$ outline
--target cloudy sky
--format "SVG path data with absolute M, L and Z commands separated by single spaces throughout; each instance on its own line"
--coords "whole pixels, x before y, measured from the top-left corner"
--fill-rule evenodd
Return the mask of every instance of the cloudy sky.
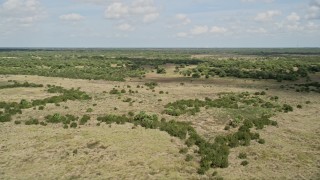
M 0 0 L 0 47 L 320 47 L 320 0 Z

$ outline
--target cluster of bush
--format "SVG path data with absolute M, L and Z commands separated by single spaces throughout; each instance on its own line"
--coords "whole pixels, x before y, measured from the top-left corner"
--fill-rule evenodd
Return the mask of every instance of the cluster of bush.
M 282 58 L 281 60 L 275 59 L 258 59 L 254 61 L 248 60 L 246 61 L 233 59 L 212 61 L 199 64 L 196 68 L 184 70 L 181 70 L 179 73 L 185 76 L 190 76 L 194 78 L 199 78 L 203 76 L 207 78 L 211 76 L 218 76 L 223 77 L 228 76 L 242 78 L 265 79 L 274 79 L 278 81 L 287 80 L 291 80 L 291 81 L 306 77 L 311 73 L 320 72 L 320 63 L 316 64 L 312 61 L 306 61 L 287 58 Z
M 158 87 L 158 83 L 156 82 L 147 82 L 149 83 L 145 83 L 145 86 L 149 87 L 149 89 L 154 89 L 157 85 Z
M 123 124 L 127 122 L 147 128 L 154 129 L 158 129 L 166 132 L 172 136 L 177 137 L 185 141 L 187 146 L 197 145 L 199 148 L 199 154 L 201 157 L 200 168 L 198 172 L 202 174 L 211 167 L 228 167 L 228 160 L 229 148 L 226 143 L 217 140 L 213 143 L 208 142 L 199 135 L 191 125 L 191 123 L 185 122 L 178 122 L 173 120 L 167 121 L 164 119 L 159 120 L 158 116 L 154 114 L 152 115 L 146 114 L 145 112 L 141 112 L 133 117 L 128 117 L 124 115 L 120 116 L 116 115 L 107 115 L 103 117 L 98 117 L 97 120 L 108 124 L 115 123 L 119 124 Z M 187 138 L 187 134 L 190 136 Z
M 70 127 L 71 128 L 75 128 L 79 125 L 83 125 L 85 124 L 89 121 L 91 117 L 88 115 L 84 115 L 80 118 L 73 115 L 68 114 L 66 115 L 62 115 L 58 113 L 54 113 L 56 114 L 46 116 L 45 118 L 47 123 L 52 123 L 56 124 L 61 123 L 65 126 L 62 127 L 66 128 Z
M 99 79 L 117 81 L 124 81 L 128 77 L 140 77 L 145 74 L 145 70 L 138 66 L 133 66 L 131 62 L 124 60 L 105 59 L 104 57 L 98 56 L 84 56 L 78 57 L 73 54 L 68 55 L 59 53 L 59 56 L 55 55 L 45 56 L 47 55 L 41 55 L 41 59 L 36 59 L 32 57 L 35 55 L 25 54 L 24 53 L 23 58 L 14 60 L 10 59 L 1 59 L 0 66 L 0 70 L 1 74 L 12 74 L 33 75 L 37 75 L 51 77 L 61 77 L 79 79 L 93 79 L 97 80 Z M 115 68 L 112 64 L 118 64 Z
M 311 83 L 298 84 L 294 84 L 294 86 L 290 86 L 291 89 L 295 89 L 296 92 L 308 92 L 306 93 L 313 92 L 320 93 L 320 83 L 318 82 L 309 82 Z M 284 88 L 284 86 L 281 87 Z
M 0 89 L 12 88 L 25 87 L 43 87 L 43 85 L 41 84 L 30 83 L 28 82 L 20 83 L 16 81 L 7 81 L 9 82 L 13 82 L 13 84 L 3 85 L 5 86 L 0 86 Z
M 53 103 L 57 104 L 61 102 L 65 102 L 69 100 L 88 100 L 92 98 L 89 95 L 82 91 L 73 88 L 68 90 L 63 88 L 59 86 L 54 86 L 48 85 L 48 90 L 46 90 L 50 93 L 59 93 L 62 95 L 49 97 L 41 100 L 36 100 L 28 101 L 24 99 L 22 99 L 19 103 L 17 102 L 0 102 L 0 109 L 4 109 L 4 111 L 0 111 L 0 122 L 7 122 L 11 121 L 12 117 L 11 116 L 22 113 L 22 109 L 27 109 L 32 107 L 39 106 L 39 109 L 43 109 L 46 104 L 49 103 Z
M 205 98 L 205 100 L 193 99 L 195 100 L 179 100 L 174 102 L 168 103 L 165 107 L 164 113 L 174 116 L 179 116 L 183 114 L 189 113 L 189 114 L 193 115 L 198 112 L 200 112 L 200 108 L 203 107 L 210 108 L 208 107 L 225 108 L 237 109 L 244 105 L 249 106 L 255 107 L 272 108 L 276 108 L 277 110 L 281 110 L 280 106 L 264 100 L 263 99 L 256 95 L 250 95 L 250 93 L 246 92 L 238 94 L 231 93 L 220 96 L 218 99 L 213 100 L 209 98 Z M 260 92 L 259 95 L 261 95 Z

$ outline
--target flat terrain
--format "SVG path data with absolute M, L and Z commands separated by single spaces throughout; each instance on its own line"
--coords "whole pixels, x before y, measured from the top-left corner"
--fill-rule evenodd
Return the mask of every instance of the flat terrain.
M 132 78 L 127 78 L 125 82 L 74 79 L 25 75 L 4 75 L 0 77 L 0 84 L 12 79 L 21 82 L 27 81 L 31 83 L 57 85 L 68 89 L 73 88 L 78 88 L 92 96 L 93 100 L 70 101 L 59 103 L 59 106 L 52 104 L 46 105 L 44 110 L 32 109 L 24 109 L 22 113 L 15 115 L 13 121 L 6 123 L 0 123 L 0 179 L 131 179 L 210 179 L 214 170 L 225 179 L 320 179 L 320 120 L 318 116 L 320 112 L 320 97 L 318 93 L 302 93 L 279 88 L 281 84 L 292 84 L 285 81 L 280 83 L 273 80 L 258 80 L 214 77 L 207 79 L 202 78 L 196 79 L 179 76 L 173 72 L 174 68 L 168 67 L 167 74 L 148 73 L 144 79 Z M 284 113 L 279 113 L 271 119 L 278 121 L 278 126 L 268 126 L 260 131 L 260 135 L 267 142 L 263 145 L 253 141 L 250 146 L 242 146 L 230 149 L 229 168 L 223 168 L 211 169 L 202 176 L 197 173 L 199 157 L 190 148 L 189 151 L 195 158 L 189 162 L 185 161 L 185 156 L 178 151 L 185 146 L 182 141 L 162 131 L 135 127 L 131 124 L 119 125 L 114 124 L 108 125 L 102 123 L 98 127 L 96 118 L 105 114 L 127 114 L 131 111 L 136 112 L 143 111 L 157 114 L 160 118 L 173 119 L 177 121 L 190 121 L 199 134 L 209 139 L 225 133 L 224 128 L 231 118 L 224 109 L 213 108 L 208 110 L 202 109 L 200 113 L 192 116 L 186 114 L 177 117 L 173 117 L 162 113 L 165 104 L 178 100 L 210 97 L 215 100 L 220 92 L 243 92 L 247 91 L 253 93 L 259 91 L 266 91 L 267 96 L 278 96 L 281 103 L 287 103 L 293 106 L 302 105 L 302 109 L 294 108 L 294 112 Z M 54 113 L 71 114 L 78 116 L 88 114 L 92 117 L 87 124 L 75 129 L 63 129 L 61 124 L 49 124 L 45 126 L 14 124 L 15 119 L 23 122 L 31 118 L 36 118 L 41 121 L 46 116 Z M 55 95 L 45 92 L 44 88 L 12 88 L 0 90 L 0 101 L 18 102 L 22 99 L 41 99 Z M 139 91 L 131 94 L 112 95 L 108 92 L 117 86 L 121 89 Z M 241 160 L 237 157 L 240 152 L 247 152 L 248 166 L 240 166 Z M 143 84 L 152 81 L 159 83 L 154 92 Z M 319 75 L 314 75 L 311 80 L 320 81 Z M 134 103 L 123 102 L 126 98 L 131 98 Z M 87 112 L 87 108 L 92 108 L 93 112 Z

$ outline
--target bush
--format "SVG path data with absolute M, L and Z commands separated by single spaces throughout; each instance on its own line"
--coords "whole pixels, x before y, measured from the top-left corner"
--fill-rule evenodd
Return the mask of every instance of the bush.
M 246 166 L 250 163 L 249 162 L 245 160 L 246 161 L 242 161 L 241 164 L 242 166 Z
M 93 109 L 92 108 L 88 108 L 86 111 L 86 112 L 90 112 L 88 113 L 93 112 Z
M 27 120 L 25 123 L 25 125 L 38 125 L 39 124 L 39 120 L 37 119 L 32 118 L 32 119 Z
M 18 125 L 19 124 L 21 124 L 21 121 L 16 120 L 14 123 Z
M 77 123 L 76 122 L 72 122 L 70 125 L 70 128 L 76 128 L 77 127 Z
M 87 123 L 88 119 L 89 121 L 91 117 L 88 115 L 83 115 L 83 116 L 80 120 L 79 125 L 83 125 Z
M 247 158 L 247 154 L 245 153 L 239 153 L 238 158 L 241 159 L 246 159 Z
M 187 154 L 186 157 L 185 161 L 186 160 L 188 162 L 192 160 L 193 160 L 193 156 L 189 154 Z
M 120 94 L 119 90 L 118 90 L 114 88 L 108 93 L 113 94 Z
M 38 110 L 44 110 L 45 107 L 44 106 L 40 106 L 39 105 Z
M 218 173 L 219 172 L 215 171 L 212 173 L 212 176 L 216 176 Z
M 178 153 L 185 154 L 188 152 L 188 148 L 182 148 L 178 151 L 180 152 Z
M 259 139 L 258 142 L 260 144 L 265 144 L 265 140 L 263 139 Z
M 134 112 L 130 111 L 129 110 L 128 114 L 131 118 L 132 117 L 134 116 Z
M 299 104 L 298 106 L 297 104 L 297 108 L 302 109 L 302 105 Z
M 292 111 L 293 111 L 293 107 L 287 104 L 284 104 L 282 108 L 285 113 Z

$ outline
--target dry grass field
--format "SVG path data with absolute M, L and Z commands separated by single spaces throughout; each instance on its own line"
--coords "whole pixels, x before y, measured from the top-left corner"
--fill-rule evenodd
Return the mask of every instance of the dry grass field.
M 9 80 L 15 80 L 19 82 L 27 81 L 32 83 L 57 85 L 66 88 L 79 88 L 92 96 L 93 100 L 70 101 L 64 102 L 59 105 L 51 104 L 46 105 L 44 110 L 32 109 L 24 109 L 22 113 L 15 115 L 13 121 L 6 123 L 0 123 L 0 179 L 209 179 L 222 177 L 228 179 L 320 179 L 320 97 L 318 93 L 300 93 L 279 88 L 284 82 L 280 83 L 273 80 L 257 80 L 215 77 L 207 79 L 192 79 L 179 76 L 173 72 L 174 68 L 168 67 L 167 74 L 148 73 L 145 78 L 141 79 L 128 78 L 126 82 L 119 82 L 96 80 L 87 80 L 50 77 L 14 75 L 0 76 L 0 83 L 5 83 Z M 263 145 L 253 141 L 250 146 L 241 146 L 230 150 L 228 168 L 211 169 L 204 175 L 197 174 L 199 157 L 193 152 L 188 150 L 195 158 L 189 162 L 185 161 L 185 156 L 178 151 L 185 146 L 181 140 L 173 137 L 162 131 L 135 127 L 131 124 L 120 125 L 112 124 L 111 126 L 104 124 L 97 126 L 97 117 L 107 114 L 126 114 L 130 111 L 135 112 L 143 111 L 157 114 L 160 118 L 173 119 L 177 121 L 190 121 L 199 134 L 208 139 L 212 139 L 218 135 L 225 134 L 224 128 L 231 118 L 223 109 L 212 108 L 207 110 L 203 108 L 200 113 L 192 116 L 186 114 L 178 117 L 173 117 L 162 113 L 165 104 L 178 100 L 210 97 L 215 100 L 220 92 L 255 92 L 265 90 L 268 96 L 278 96 L 281 103 L 288 103 L 294 107 L 294 112 L 284 113 L 279 113 L 271 119 L 278 121 L 278 127 L 269 126 L 260 131 L 260 135 L 267 142 Z M 80 116 L 88 114 L 92 117 L 87 124 L 75 129 L 63 129 L 61 124 L 49 124 L 45 126 L 27 126 L 23 123 L 18 125 L 13 124 L 16 119 L 22 122 L 34 117 L 41 121 L 46 116 L 54 113 L 69 114 Z M 23 99 L 41 99 L 55 95 L 44 92 L 44 88 L 14 88 L 0 90 L 0 101 L 17 102 Z M 112 95 L 108 92 L 117 86 L 121 89 L 139 91 L 132 94 Z M 241 160 L 237 157 L 240 152 L 247 152 L 248 166 L 240 166 Z M 144 84 L 152 81 L 159 83 L 154 92 L 149 89 Z M 123 102 L 126 98 L 131 98 L 134 103 Z M 314 81 L 319 81 L 319 74 L 312 77 Z M 212 177 L 213 170 L 218 171 L 218 176 Z M 302 109 L 295 108 L 299 104 L 303 105 Z M 93 112 L 87 112 L 87 108 L 92 108 Z

